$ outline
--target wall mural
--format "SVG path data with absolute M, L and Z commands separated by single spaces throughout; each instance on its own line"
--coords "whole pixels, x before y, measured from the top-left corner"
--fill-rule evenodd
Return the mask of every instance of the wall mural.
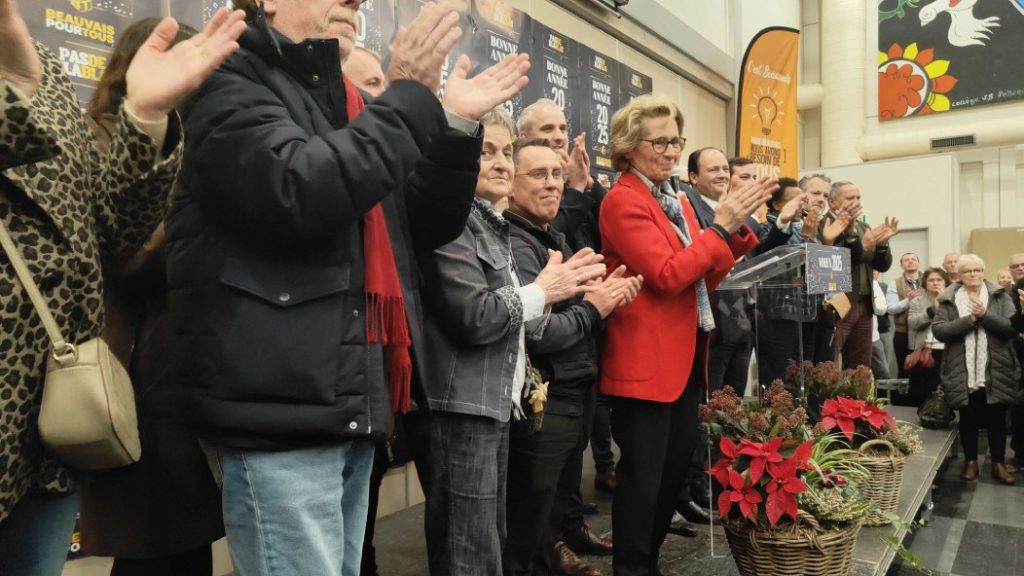
M 937 113 L 1024 98 L 1024 62 L 1020 50 L 1024 36 L 1024 0 L 878 0 L 878 116 L 881 121 Z

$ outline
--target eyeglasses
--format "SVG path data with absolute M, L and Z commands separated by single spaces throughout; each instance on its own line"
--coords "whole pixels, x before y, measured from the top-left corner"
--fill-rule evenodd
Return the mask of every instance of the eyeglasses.
M 550 170 L 539 168 L 523 173 L 514 174 L 517 176 L 526 176 L 535 181 L 540 182 L 546 181 L 549 177 L 555 180 L 561 180 L 563 176 L 563 173 L 561 169 Z
M 680 151 L 685 147 L 686 141 L 686 137 L 677 137 L 669 139 L 667 138 L 647 139 L 639 139 L 641 141 L 650 143 L 655 152 L 660 154 L 665 153 L 669 144 L 671 144 L 675 151 Z
M 961 270 L 960 273 L 961 275 L 972 274 L 982 274 L 986 271 L 983 269 L 970 269 L 966 270 Z

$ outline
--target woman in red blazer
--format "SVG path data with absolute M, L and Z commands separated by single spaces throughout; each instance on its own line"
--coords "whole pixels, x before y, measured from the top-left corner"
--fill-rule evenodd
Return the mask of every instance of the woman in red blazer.
M 612 163 L 623 174 L 602 203 L 599 221 L 606 264 L 610 270 L 622 265 L 646 279 L 636 299 L 608 319 L 601 367 L 600 392 L 612 396 L 612 432 L 621 454 L 613 503 L 614 571 L 617 576 L 657 575 L 659 548 L 665 537 L 691 455 L 698 441 L 697 407 L 705 382 L 706 341 L 713 324 L 707 295 L 725 278 L 737 259 L 758 244 L 756 236 L 743 222 L 765 201 L 776 184 L 763 178 L 721 198 L 712 226 L 702 231 L 688 201 L 679 201 L 667 182 L 683 150 L 683 117 L 678 107 L 669 99 L 657 96 L 640 96 L 615 113 L 612 120 Z

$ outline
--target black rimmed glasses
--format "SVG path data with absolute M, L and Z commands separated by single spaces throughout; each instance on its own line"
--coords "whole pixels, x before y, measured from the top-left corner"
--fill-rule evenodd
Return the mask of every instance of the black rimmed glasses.
M 686 141 L 686 137 L 676 137 L 674 138 L 639 139 L 641 141 L 650 143 L 655 152 L 659 154 L 665 153 L 670 144 L 676 152 L 680 151 L 685 147 Z

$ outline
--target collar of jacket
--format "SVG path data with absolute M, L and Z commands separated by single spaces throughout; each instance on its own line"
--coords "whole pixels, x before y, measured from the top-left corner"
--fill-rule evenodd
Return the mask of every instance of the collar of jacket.
M 474 197 L 472 211 L 478 215 L 484 222 L 496 232 L 501 233 L 507 232 L 509 224 L 500 214 L 498 214 L 491 203 L 479 197 Z
M 308 89 L 323 87 L 329 80 L 335 78 L 340 82 L 341 64 L 338 39 L 306 39 L 297 44 L 270 26 L 261 3 L 256 20 L 248 25 L 238 41 L 241 47 L 254 53 L 266 61 L 281 67 Z
M 962 282 L 956 281 L 951 284 L 945 289 L 940 294 L 937 298 L 937 302 L 952 302 L 955 294 L 957 290 L 963 287 Z M 995 284 L 987 280 L 983 280 L 984 285 L 988 288 L 989 297 L 991 303 L 991 297 L 1006 291 L 1003 287 Z
M 538 226 L 526 218 L 510 210 L 504 211 L 503 216 L 510 225 L 520 228 L 524 230 L 539 240 L 546 246 L 552 249 L 562 250 L 561 246 L 565 243 L 563 234 L 550 225 L 545 229 Z

